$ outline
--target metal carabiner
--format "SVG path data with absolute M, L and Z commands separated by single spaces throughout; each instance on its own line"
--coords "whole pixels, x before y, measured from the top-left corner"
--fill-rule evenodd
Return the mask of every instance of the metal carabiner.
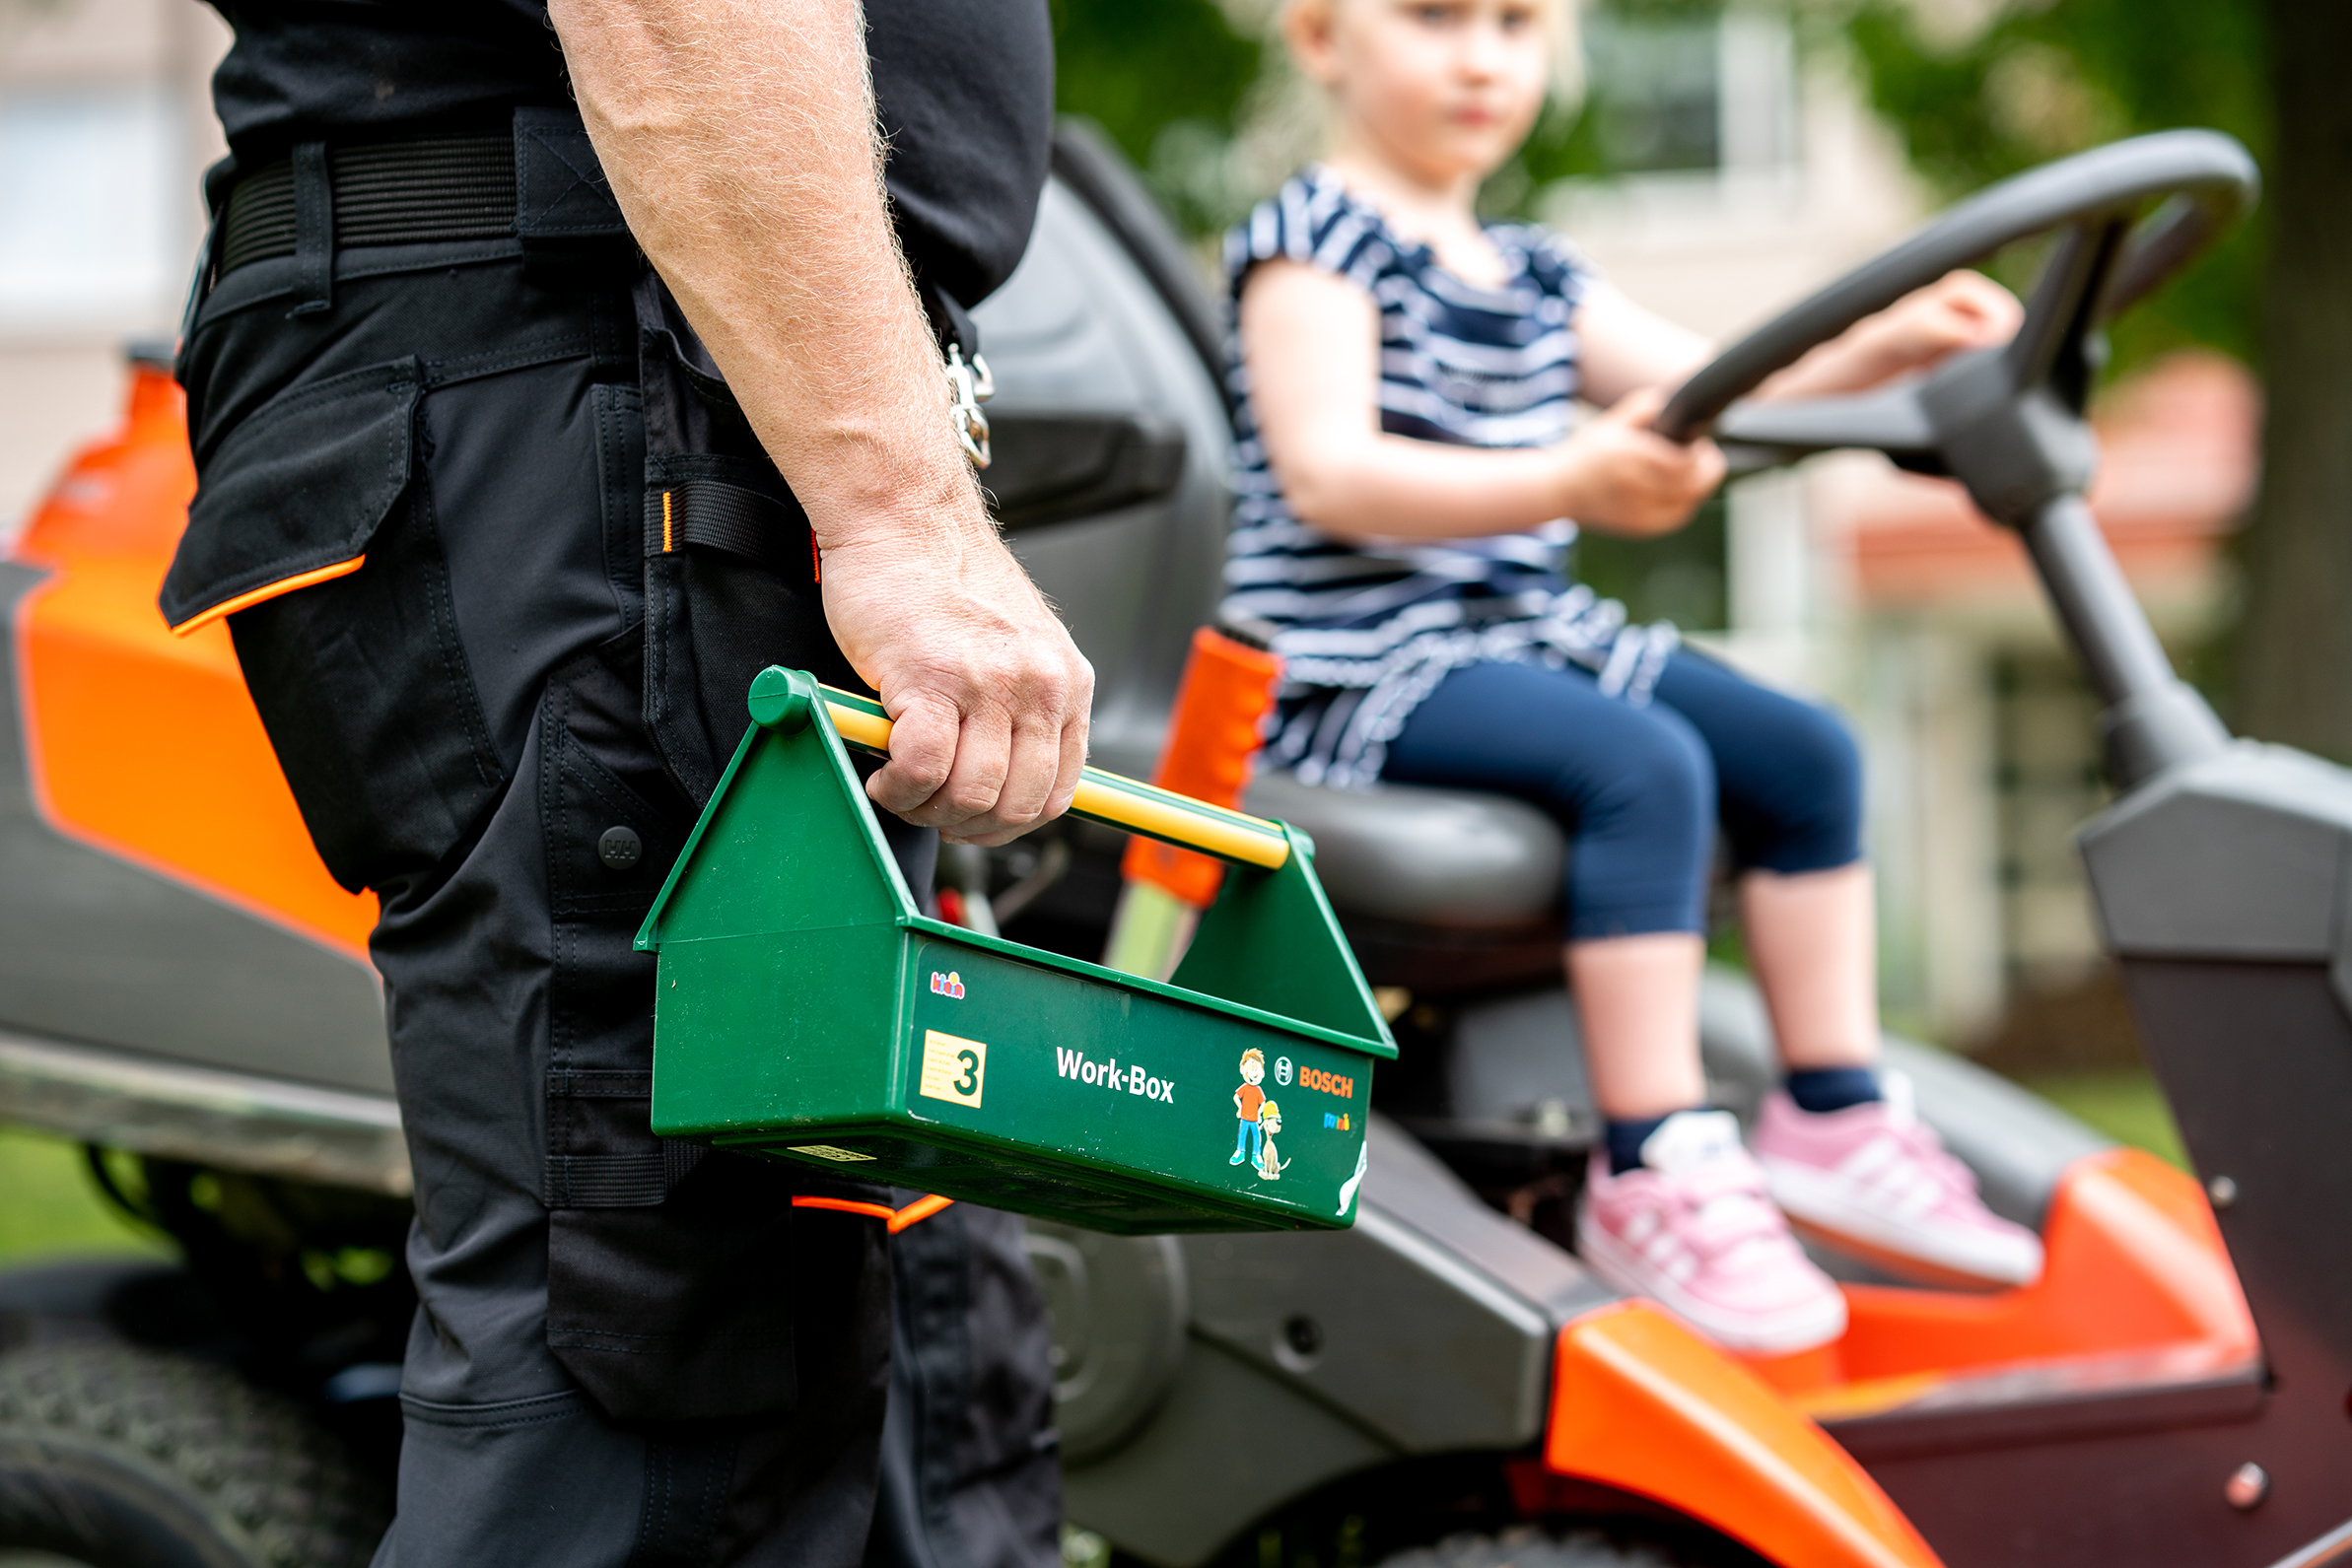
M 976 352 L 967 364 L 959 346 L 951 343 L 946 349 L 945 372 L 951 395 L 950 417 L 960 447 L 976 469 L 985 469 L 991 464 L 990 424 L 979 405 L 994 396 L 996 390 L 992 375 L 983 356 Z

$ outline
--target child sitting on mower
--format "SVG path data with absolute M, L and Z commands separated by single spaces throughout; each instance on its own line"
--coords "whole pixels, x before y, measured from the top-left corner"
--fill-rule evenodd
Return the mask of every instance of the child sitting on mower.
M 2016 1285 L 2040 1273 L 2037 1237 L 1985 1210 L 1972 1176 L 1878 1079 L 1871 873 L 1861 857 L 1861 786 L 1854 743 L 1831 713 L 1754 684 L 1560 577 L 1575 525 L 1642 538 L 1680 527 L 1723 477 L 1722 456 L 1706 442 L 1680 446 L 1648 429 L 1669 389 L 1711 357 L 1706 341 L 1636 307 L 1556 238 L 1528 225 L 1480 223 L 1473 197 L 1527 135 L 1544 97 L 1559 0 L 1289 0 L 1282 27 L 1297 64 L 1329 93 L 1335 125 L 1327 158 L 1299 171 L 1227 238 L 1237 314 L 1239 496 L 1228 568 L 1228 613 L 1273 623 L 1286 674 L 1267 750 L 1271 764 L 1335 786 L 1380 780 L 1517 794 L 1558 817 L 1569 837 L 1566 961 L 1606 1132 L 1579 1208 L 1580 1252 L 1614 1285 L 1660 1300 L 1732 1348 L 1793 1353 L 1842 1331 L 1844 1301 L 1790 1236 L 1788 1218 L 1933 1276 Z M 1752 1159 L 1729 1113 L 1707 1111 L 1695 1028 L 1705 901 L 1718 826 L 1730 842 L 1750 958 L 1769 1008 L 1787 1078 L 1762 1111 Z M 1905 300 L 1781 373 L 1762 396 L 1850 392 L 2013 334 L 2021 314 L 2013 297 L 1974 273 L 1957 273 Z M 1579 395 L 1606 411 L 1570 428 Z

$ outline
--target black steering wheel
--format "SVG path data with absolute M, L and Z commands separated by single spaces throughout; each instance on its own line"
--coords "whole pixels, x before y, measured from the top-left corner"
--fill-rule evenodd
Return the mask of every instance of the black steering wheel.
M 2096 444 L 2084 415 L 2105 322 L 2190 260 L 2254 203 L 2259 173 L 2243 145 L 2220 133 L 2190 130 L 2155 134 L 2110 145 L 2018 175 L 1959 204 L 1920 232 L 1752 332 L 1687 380 L 1663 408 L 1655 428 L 1677 441 L 1713 433 L 1737 467 L 1762 467 L 1835 448 L 1875 448 L 1908 470 L 1957 478 L 1985 515 L 2018 529 L 2064 630 L 2100 698 L 2110 773 L 2123 786 L 2218 751 L 2228 734 L 2200 697 L 2179 680 L 2082 499 L 2096 466 Z M 1953 356 L 1924 376 L 1856 395 L 1757 403 L 1737 401 L 1776 371 L 1915 289 L 2018 240 L 2054 231 L 2059 235 L 2009 344 Z
M 2079 493 L 2089 480 L 2093 450 L 2081 420 L 2096 363 L 2099 327 L 2191 259 L 2254 203 L 2259 183 L 2255 163 L 2239 142 L 2216 132 L 2183 129 L 2125 140 L 2014 176 L 1959 204 L 1908 239 L 1791 307 L 1728 348 L 1676 390 L 1657 421 L 1659 432 L 1679 441 L 1714 433 L 1742 467 L 1763 466 L 1835 448 L 1875 448 L 1909 470 L 1959 477 L 1987 515 L 2020 526 L 2054 496 Z M 2061 235 L 2031 294 L 2025 323 L 2007 346 L 1953 357 L 1923 378 L 1857 395 L 1760 403 L 1735 401 L 1814 347 L 1952 270 L 1978 262 L 2010 243 L 2051 231 Z

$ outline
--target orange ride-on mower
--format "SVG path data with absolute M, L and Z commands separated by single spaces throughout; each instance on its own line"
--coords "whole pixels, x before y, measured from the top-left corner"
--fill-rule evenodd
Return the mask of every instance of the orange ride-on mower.
M 2176 134 L 2109 148 L 1997 186 L 1733 348 L 1679 394 L 1670 417 L 1769 462 L 1854 444 L 1962 480 L 1990 515 L 2021 530 L 2101 696 L 2118 800 L 2083 840 L 2104 920 L 2204 1183 L 2104 1141 L 2034 1098 L 1952 1057 L 1890 1040 L 1920 1108 L 2007 1215 L 2041 1226 L 2049 1265 L 2037 1285 L 1994 1295 L 1912 1288 L 1846 1261 L 1852 1329 L 1823 1352 L 1746 1364 L 1583 1270 L 1561 1226 L 1596 1126 L 1557 972 L 1558 831 L 1517 801 L 1412 788 L 1325 791 L 1261 778 L 1246 803 L 1303 827 L 1367 977 L 1399 998 L 1400 1061 L 1380 1067 L 1358 1221 L 1348 1232 L 1135 1239 L 1033 1224 L 1031 1256 L 1054 1312 L 1072 1557 L 1188 1568 L 1539 1568 L 1665 1562 L 1816 1565 L 2272 1564 L 2352 1517 L 2352 1252 L 2337 1225 L 2352 1180 L 2333 1123 L 2352 1100 L 2352 987 L 2339 977 L 2352 776 L 2299 755 L 2235 743 L 2173 677 L 2078 499 L 2092 451 L 2081 416 L 2097 326 L 2185 260 L 2251 196 L 2251 165 L 2223 138 Z M 52 1265 L 0 1274 L 0 1555 L 34 1548 L 82 1562 L 322 1563 L 365 1560 L 395 1443 L 407 1174 L 366 936 L 373 906 L 334 887 L 312 853 L 217 625 L 174 640 L 153 607 L 192 483 L 175 388 L 142 360 L 123 432 L 78 456 L 0 567 L 0 1118 L 81 1138 L 109 1193 L 180 1245 L 182 1262 Z M 1063 136 L 1028 260 L 979 315 L 999 383 L 991 483 L 1004 526 L 1098 668 L 1097 760 L 1141 774 L 1175 737 L 1164 776 L 1199 792 L 1237 788 L 1260 660 L 1204 638 L 1228 674 L 1170 725 L 1191 639 L 1216 600 L 1228 441 L 1217 323 L 1163 222 L 1116 159 L 1075 131 Z M 1749 408 L 1737 396 L 1811 345 L 1941 271 L 2046 230 L 2060 237 L 2018 342 L 1879 397 Z M 1122 836 L 1074 821 L 999 851 L 944 858 L 941 908 L 1035 945 L 1097 958 L 1117 923 L 1130 963 L 1168 953 L 1207 889 L 1181 866 L 1135 857 L 1147 892 L 1122 894 Z M 1724 973 L 1703 1002 L 1709 1082 L 1745 1116 L 1769 1084 L 1767 1029 L 1754 992 Z

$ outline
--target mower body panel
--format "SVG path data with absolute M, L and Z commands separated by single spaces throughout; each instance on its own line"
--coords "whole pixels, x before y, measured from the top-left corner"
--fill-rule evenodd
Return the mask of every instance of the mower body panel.
M 1626 1396 L 1592 1369 L 1640 1373 L 1640 1335 L 1597 1328 L 1618 1303 L 1565 1250 L 1498 1212 L 1451 1167 L 1578 1163 L 1596 1128 L 1556 973 L 1557 828 L 1520 803 L 1428 790 L 1326 795 L 1268 779 L 1250 804 L 1320 837 L 1335 909 L 1371 980 L 1432 997 L 1442 1018 L 1379 1070 L 1413 1104 L 1367 1123 L 1355 1227 L 1321 1233 L 1120 1237 L 1039 1222 L 1031 1252 L 1055 1312 L 1070 1513 L 1135 1556 L 1172 1568 L 1255 1560 L 1259 1537 L 1342 1495 L 1380 1507 L 1465 1472 L 1496 1508 L 1627 1507 L 1698 1520 L 1793 1563 L 1916 1561 L 1868 1490 L 1822 1455 L 1819 1426 L 1840 1436 L 1954 1566 L 2108 1560 L 2258 1565 L 2311 1535 L 2315 1511 L 2344 1508 L 2345 1267 L 2332 1221 L 2346 1210 L 2339 1108 L 2352 1100 L 2344 790 L 2302 760 L 2157 781 L 2090 830 L 2085 846 L 2132 993 L 2202 1173 L 2237 1184 L 2220 1227 L 2253 1296 L 2257 1359 L 2221 1297 L 2236 1289 L 2196 1197 L 2013 1087 L 1922 1048 L 1890 1047 L 1920 1083 L 1920 1112 L 1977 1171 L 1996 1209 L 2071 1236 L 2059 1272 L 2136 1292 L 2125 1359 L 2106 1356 L 2064 1288 L 2031 1302 L 1853 1287 L 1883 1341 L 1855 1364 L 1747 1370 L 1701 1345 L 1672 1351 L 1685 1414 L 1706 1415 L 1712 1387 L 1745 1473 L 1725 1488 L 1554 1438 Z M 165 383 L 121 440 L 83 453 L 0 572 L 0 1115 L 70 1135 L 237 1170 L 406 1191 L 380 989 L 364 958 L 373 903 L 334 886 L 311 849 L 218 625 L 173 640 L 153 604 L 193 480 Z M 976 312 L 999 385 L 991 487 L 1012 547 L 1061 607 L 1098 673 L 1094 759 L 1135 776 L 1150 772 L 1191 634 L 1217 602 L 1231 445 L 1211 309 L 1180 300 L 1190 262 L 1136 189 L 1106 206 L 1100 156 L 1063 148 L 1020 272 Z M 933 970 L 970 981 L 1003 953 L 898 909 L 833 958 L 890 975 L 826 1017 L 895 1028 L 942 1000 Z M 1752 989 L 1718 976 L 1705 991 L 1706 1069 L 1720 1098 L 1745 1114 L 1770 1083 L 1769 1036 Z M 1035 907 L 1073 931 L 1107 912 L 1120 837 L 1074 824 L 1075 868 Z M 2222 1502 L 2225 1478 L 2251 1458 L 2277 1477 L 2270 1500 L 2247 1514 Z M 1772 1481 L 1776 1441 L 1801 1454 L 1829 1514 Z M 1776 1381 L 1786 1406 L 1741 1424 L 1756 1374 Z M 1768 1523 L 1795 1498 L 1818 1517 L 1813 1535 Z M 723 1136 L 718 1121 L 684 1110 L 673 1125 Z M 122 465 L 145 443 L 154 472 Z
M 175 640 L 163 625 L 154 597 L 194 486 L 178 390 L 158 367 L 135 369 L 124 430 L 76 453 L 0 569 L 0 1082 L 15 1113 L 38 1124 L 189 1158 L 273 1156 L 295 1169 L 405 1192 L 405 1159 L 397 1144 L 380 988 L 363 950 L 375 901 L 337 889 L 318 862 L 245 691 L 225 627 Z

